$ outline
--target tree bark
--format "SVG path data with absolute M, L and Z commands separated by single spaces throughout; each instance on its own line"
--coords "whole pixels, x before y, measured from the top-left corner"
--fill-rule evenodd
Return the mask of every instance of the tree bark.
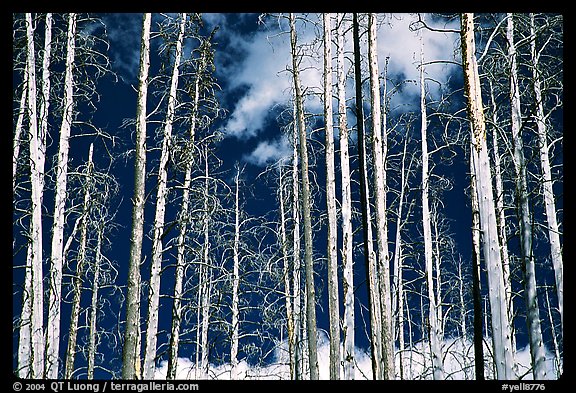
M 489 159 L 487 150 L 485 124 L 478 67 L 475 54 L 473 14 L 462 14 L 461 21 L 461 41 L 465 88 L 465 93 L 468 99 L 467 108 L 470 121 L 473 147 L 472 152 L 472 159 L 476 176 L 476 184 L 479 202 L 480 226 L 484 239 L 483 250 L 487 266 L 492 328 L 493 354 L 495 359 L 498 379 L 516 379 L 511 342 L 511 329 L 508 317 L 508 308 L 505 301 L 505 289 L 502 268 L 499 239 L 497 228 Z
M 239 335 L 239 253 L 240 225 L 239 198 L 239 185 L 240 169 L 238 166 L 235 181 L 235 227 L 233 249 L 233 277 L 232 308 L 232 320 L 231 355 L 231 379 L 238 379 L 238 357 Z
M 551 251 L 551 256 L 554 272 L 559 311 L 561 318 L 561 322 L 563 327 L 563 265 L 562 248 L 560 240 L 560 229 L 557 221 L 549 154 L 549 148 L 547 136 L 547 128 L 545 120 L 544 108 L 539 67 L 539 62 L 540 54 L 536 49 L 536 38 L 534 18 L 534 14 L 530 14 L 530 24 L 531 40 L 530 44 L 533 75 L 533 87 L 536 106 L 536 120 L 539 142 L 540 161 L 542 173 L 542 178 L 543 196 L 548 227 L 548 233 Z
M 389 259 L 388 236 L 386 212 L 386 170 L 385 166 L 386 158 L 383 152 L 383 146 L 387 146 L 387 136 L 384 130 L 386 126 L 382 124 L 379 75 L 377 52 L 377 46 L 375 14 L 368 13 L 368 54 L 370 82 L 372 121 L 373 163 L 374 169 L 373 173 L 374 179 L 376 218 L 376 232 L 378 252 L 377 270 L 378 274 L 380 304 L 381 308 L 381 355 L 382 359 L 381 378 L 386 380 L 395 379 L 394 352 L 394 336 L 392 330 Z
M 360 172 L 360 193 L 362 213 L 362 223 L 364 238 L 364 252 L 368 289 L 368 295 L 371 323 L 371 343 L 373 379 L 380 379 L 382 375 L 382 330 L 380 289 L 377 272 L 376 259 L 373 248 L 372 225 L 370 207 L 370 195 L 368 183 L 368 174 L 366 164 L 366 145 L 364 133 L 364 122 L 362 92 L 362 83 L 358 15 L 353 13 L 354 66 L 355 70 L 355 96 Z M 346 351 L 344 365 L 345 379 L 353 379 L 355 375 L 353 313 L 350 319 L 351 330 L 347 326 L 346 337 L 352 341 L 345 344 Z M 348 284 L 350 307 L 353 307 L 353 282 L 344 282 Z M 350 272 L 350 280 L 352 280 L 352 272 Z
M 293 278 L 292 276 L 293 284 L 294 324 L 294 341 L 295 345 L 294 358 L 294 362 L 295 374 L 294 379 L 299 380 L 303 378 L 303 371 L 302 366 L 303 358 L 302 327 L 301 296 L 301 274 L 300 245 L 300 221 L 299 182 L 298 167 L 299 169 L 298 150 L 298 129 L 296 117 L 296 105 L 294 101 L 294 118 L 293 141 L 292 166 L 292 210 L 293 232 Z
M 304 230 L 305 256 L 305 275 L 307 303 L 306 304 L 306 314 L 307 318 L 306 322 L 308 338 L 310 373 L 310 379 L 315 380 L 319 379 L 317 352 L 315 293 L 312 253 L 312 234 L 310 198 L 310 188 L 308 170 L 308 163 L 307 142 L 303 103 L 299 77 L 297 50 L 297 44 L 294 15 L 290 13 L 290 32 L 292 56 L 293 79 L 294 83 L 297 114 L 297 122 L 299 133 L 299 152 L 301 169 L 302 185 L 302 210 Z
M 138 350 L 140 317 L 140 270 L 144 221 L 146 162 L 146 110 L 150 47 L 150 36 L 151 14 L 146 12 L 143 16 L 138 95 L 137 101 L 136 146 L 135 173 L 133 203 L 133 224 L 130 245 L 130 253 L 126 302 L 126 325 L 124 339 L 122 370 L 122 379 L 135 379 L 140 376 L 136 374 L 140 367 L 140 351 Z
M 279 196 L 280 218 L 280 238 L 283 264 L 284 292 L 287 322 L 288 342 L 288 349 L 290 369 L 290 377 L 293 381 L 296 377 L 295 358 L 295 342 L 294 315 L 292 301 L 290 279 L 290 269 L 285 217 L 285 210 L 282 167 L 282 160 L 278 160 L 279 178 Z
M 543 344 L 537 296 L 535 263 L 532 251 L 532 228 L 529 207 L 526 168 L 521 131 L 522 124 L 521 113 L 521 105 L 514 38 L 514 28 L 513 15 L 509 12 L 507 28 L 508 56 L 510 64 L 510 90 L 512 137 L 513 141 L 513 158 L 515 171 L 516 195 L 520 225 L 521 250 L 524 269 L 524 293 L 526 304 L 526 320 L 528 327 L 528 332 L 534 379 L 541 380 L 546 378 L 545 351 Z
M 31 202 L 30 237 L 25 276 L 25 291 L 22 309 L 19 343 L 23 350 L 19 350 L 19 375 L 28 378 L 42 378 L 44 374 L 44 364 L 45 344 L 43 328 L 43 302 L 42 229 L 42 202 L 44 179 L 44 158 L 45 154 L 44 143 L 37 121 L 35 53 L 34 42 L 34 31 L 31 14 L 27 12 L 26 17 L 27 33 L 27 73 L 29 131 L 30 135 L 29 154 L 31 173 Z
M 475 380 L 485 380 L 484 371 L 483 336 L 482 300 L 480 275 L 481 271 L 480 251 L 481 247 L 480 242 L 480 236 L 481 232 L 480 225 L 480 217 L 478 197 L 477 193 L 475 169 L 473 164 L 472 153 L 474 147 L 471 142 L 470 147 L 470 158 L 469 165 L 470 171 L 472 224 L 472 285 L 473 307 L 474 313 L 473 317 L 474 335 Z
M 176 42 L 174 66 L 172 74 L 167 106 L 167 112 L 165 121 L 159 168 L 153 240 L 148 310 L 146 341 L 143 376 L 144 379 L 152 379 L 154 375 L 158 326 L 158 318 L 160 294 L 160 275 L 162 266 L 163 248 L 162 239 L 164 231 L 167 190 L 167 167 L 169 158 L 175 109 L 177 99 L 176 97 L 179 75 L 179 69 L 182 53 L 182 48 L 186 19 L 186 13 L 182 13 L 180 23 L 178 37 Z
M 327 247 L 328 269 L 328 295 L 330 342 L 330 352 L 329 373 L 332 380 L 340 379 L 340 336 L 339 313 L 338 284 L 337 231 L 337 223 L 334 158 L 334 145 L 332 99 L 332 56 L 331 47 L 332 43 L 331 24 L 331 16 L 327 13 L 323 13 L 324 41 L 324 107 L 326 154 L 326 191 L 328 222 L 328 242 Z
M 201 76 L 205 69 L 206 65 L 206 56 L 203 51 L 201 55 L 200 66 L 194 81 L 194 99 L 190 118 L 189 139 L 189 154 L 186 158 L 185 174 L 179 224 L 179 231 L 177 243 L 177 261 L 175 277 L 174 296 L 172 314 L 172 321 L 168 364 L 167 379 L 176 379 L 178 356 L 180 328 L 182 317 L 182 309 L 183 283 L 186 260 L 185 254 L 186 250 L 186 235 L 189 219 L 190 189 L 193 159 L 192 155 L 198 119 L 198 110 Z

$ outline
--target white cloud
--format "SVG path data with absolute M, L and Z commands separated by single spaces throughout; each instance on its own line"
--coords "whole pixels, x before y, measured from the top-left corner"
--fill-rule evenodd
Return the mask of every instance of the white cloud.
M 473 342 L 450 338 L 443 341 L 442 346 L 445 357 L 444 368 L 446 379 L 456 380 L 469 379 L 474 379 L 474 351 Z M 285 340 L 275 349 L 271 364 L 263 366 L 250 365 L 242 359 L 238 364 L 239 379 L 290 379 L 290 374 L 287 351 L 287 343 Z M 423 379 L 428 380 L 432 379 L 432 374 L 430 354 L 428 342 L 422 341 L 403 351 L 404 379 L 411 380 Z M 231 371 L 231 364 L 214 365 L 210 364 L 208 375 L 196 370 L 194 361 L 187 358 L 179 358 L 177 368 L 177 379 L 230 379 Z M 318 351 L 319 373 L 320 379 L 329 380 L 329 342 L 325 333 L 320 331 L 318 339 Z M 356 363 L 355 379 L 372 379 L 371 359 L 369 354 L 363 349 L 356 347 L 355 351 Z M 533 380 L 533 375 L 529 372 L 531 362 L 529 347 L 518 350 L 515 357 L 518 369 L 518 374 L 525 380 Z M 487 345 L 491 342 L 490 338 L 484 338 L 485 374 L 487 379 L 494 379 L 491 364 L 491 360 L 488 356 L 490 350 Z M 547 379 L 556 379 L 554 368 L 552 354 L 546 349 L 546 364 L 548 372 Z M 167 361 L 162 361 L 156 370 L 155 379 L 165 379 L 167 368 Z M 396 374 L 398 378 L 400 373 L 398 348 L 396 351 Z
M 261 141 L 251 153 L 244 156 L 244 160 L 258 166 L 264 166 L 270 163 L 275 162 L 292 154 L 292 148 L 286 137 L 283 134 L 279 139 L 271 141 Z

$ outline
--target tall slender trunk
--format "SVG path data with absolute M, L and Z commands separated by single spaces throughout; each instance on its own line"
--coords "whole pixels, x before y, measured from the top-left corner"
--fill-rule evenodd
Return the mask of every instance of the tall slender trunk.
M 326 193 L 328 221 L 328 242 L 327 247 L 328 269 L 328 286 L 330 345 L 330 361 L 329 365 L 330 379 L 340 379 L 340 336 L 339 313 L 338 284 L 337 231 L 336 203 L 334 157 L 333 113 L 332 108 L 332 54 L 331 47 L 332 43 L 331 24 L 331 14 L 323 13 L 324 41 L 324 107 L 326 154 Z
M 431 216 L 429 208 L 429 178 L 430 178 L 428 161 L 429 157 L 427 145 L 427 120 L 425 91 L 424 68 L 423 41 L 421 41 L 420 84 L 421 135 L 422 157 L 422 201 L 423 227 L 425 254 L 425 267 L 429 304 L 428 314 L 431 357 L 433 369 L 433 376 L 435 380 L 444 380 L 444 374 L 443 359 L 441 345 L 441 329 L 440 322 L 438 318 L 438 308 L 436 296 L 434 289 L 433 249 L 431 227 Z
M 533 75 L 533 87 L 536 106 L 536 120 L 539 142 L 540 161 L 542 173 L 542 178 L 543 196 L 548 227 L 548 233 L 551 251 L 551 256 L 555 279 L 557 297 L 562 326 L 563 328 L 563 266 L 562 247 L 560 241 L 560 230 L 557 220 L 553 189 L 553 183 L 549 155 L 549 148 L 547 136 L 547 128 L 545 120 L 544 108 L 539 67 L 540 52 L 536 51 L 536 38 L 534 22 L 534 14 L 530 14 L 530 24 L 531 40 L 530 44 Z
M 344 33 L 343 20 L 344 14 L 338 14 L 337 19 L 337 74 L 338 116 L 340 147 L 340 156 L 342 187 L 342 205 L 341 209 L 342 219 L 342 256 L 344 297 L 345 345 L 344 351 L 349 350 L 349 335 L 353 339 L 354 325 L 354 305 L 353 282 L 353 249 L 352 210 L 351 188 L 349 142 L 350 131 L 347 126 L 346 101 L 345 90 L 346 74 L 344 70 Z M 354 375 L 349 370 L 347 375 Z M 352 334 L 345 334 L 348 332 L 352 332 Z M 353 341 L 351 346 L 353 349 Z
M 510 265 L 509 254 L 507 244 L 507 237 L 504 202 L 504 192 L 501 171 L 501 158 L 499 150 L 498 133 L 496 127 L 492 127 L 492 142 L 494 161 L 494 168 L 495 204 L 498 228 L 498 232 L 500 239 L 501 254 L 506 298 L 506 302 L 508 309 L 508 317 L 512 331 L 511 339 L 512 343 L 513 356 L 515 356 L 516 346 L 515 332 L 513 323 L 514 313 L 514 305 L 512 299 L 512 290 L 510 278 Z M 497 105 L 493 95 L 492 81 L 488 79 L 492 109 L 492 120 L 493 124 L 499 124 L 497 113 Z
M 140 362 L 139 340 L 140 324 L 140 270 L 144 223 L 145 191 L 146 165 L 146 108 L 148 84 L 148 73 L 149 67 L 151 14 L 146 12 L 143 16 L 143 21 L 140 60 L 139 83 L 136 114 L 137 118 L 136 125 L 136 149 L 134 191 L 133 200 L 133 223 L 130 244 L 130 253 L 126 302 L 126 323 L 123 352 L 122 379 L 137 379 Z
M 366 163 L 366 145 L 364 133 L 364 121 L 362 91 L 362 82 L 358 17 L 357 13 L 353 13 L 353 34 L 355 78 L 355 96 L 360 172 L 360 193 L 362 213 L 362 223 L 364 239 L 364 252 L 368 289 L 368 299 L 370 312 L 372 365 L 373 379 L 380 379 L 382 375 L 382 331 L 380 290 L 377 273 L 376 258 L 373 248 L 372 225 L 370 207 L 370 196 Z M 346 349 L 344 367 L 345 379 L 353 379 L 355 374 L 354 345 L 354 314 L 350 318 L 350 328 L 346 328 L 350 342 L 345 342 Z M 353 282 L 349 281 L 349 286 L 351 307 L 353 307 Z M 350 280 L 352 280 L 352 272 L 350 272 Z
M 300 84 L 298 67 L 299 63 L 297 55 L 297 44 L 294 14 L 290 14 L 290 31 L 292 58 L 293 77 L 295 92 L 295 96 L 297 111 L 297 121 L 299 132 L 299 149 L 302 183 L 302 210 L 304 230 L 305 271 L 306 293 L 307 298 L 306 307 L 308 341 L 310 372 L 310 377 L 313 381 L 319 379 L 319 375 L 317 355 L 316 317 L 315 302 L 315 291 L 312 252 L 312 232 L 310 198 L 310 185 L 308 171 L 308 164 L 307 141 L 302 94 Z
M 382 365 L 381 372 L 381 378 L 386 380 L 395 379 L 394 352 L 394 336 L 392 330 L 392 323 L 390 289 L 390 283 L 388 238 L 386 211 L 386 170 L 385 166 L 386 158 L 383 152 L 383 146 L 387 146 L 387 137 L 384 124 L 382 125 L 379 74 L 377 52 L 377 45 L 375 15 L 371 12 L 368 16 L 368 53 L 370 89 L 370 97 L 372 116 L 373 167 L 373 177 L 375 193 L 376 221 L 376 232 L 378 252 L 377 271 L 378 275 L 381 319 L 381 361 Z
M 60 320 L 62 269 L 64 261 L 63 248 L 63 240 L 65 220 L 65 208 L 67 196 L 67 188 L 69 144 L 72 122 L 74 100 L 73 95 L 74 82 L 73 71 L 75 52 L 76 14 L 70 12 L 68 22 L 66 63 L 65 68 L 64 93 L 64 109 L 60 131 L 60 136 L 57 169 L 56 174 L 56 183 L 54 213 L 54 218 L 52 230 L 51 262 L 48 317 L 46 344 L 46 378 L 58 378 L 58 363 L 60 336 Z M 47 121 L 48 113 L 44 113 L 44 121 L 47 131 Z M 48 100 L 49 93 L 45 92 L 44 100 Z M 72 336 L 77 333 L 69 332 Z M 45 108 L 47 112 L 47 101 Z
M 498 379 L 516 379 L 511 340 L 511 329 L 508 317 L 508 309 L 505 299 L 505 289 L 502 268 L 499 239 L 497 228 L 489 158 L 487 149 L 485 123 L 477 61 L 476 63 L 473 14 L 462 14 L 461 21 L 461 41 L 465 88 L 465 92 L 468 99 L 467 108 L 470 121 L 473 147 L 472 156 L 476 177 L 476 187 L 478 195 L 480 218 L 480 226 L 483 236 L 484 254 L 488 272 L 488 280 L 492 328 L 493 351 L 496 365 Z
M 292 247 L 293 257 L 293 291 L 292 295 L 294 304 L 294 341 L 295 345 L 294 358 L 294 366 L 295 372 L 294 379 L 299 380 L 303 378 L 303 374 L 302 361 L 303 357 L 302 344 L 302 337 L 301 333 L 303 328 L 302 324 L 301 301 L 301 272 L 300 249 L 300 214 L 298 170 L 299 165 L 298 158 L 298 134 L 295 103 L 294 104 L 294 118 L 292 172 L 292 210 L 293 232 L 293 243 Z
M 40 378 L 44 377 L 44 361 L 45 345 L 43 327 L 43 298 L 42 233 L 42 202 L 44 178 L 44 158 L 45 154 L 44 143 L 37 121 L 35 53 L 34 42 L 34 32 L 31 13 L 26 13 L 27 33 L 27 63 L 28 111 L 30 140 L 29 147 L 30 151 L 29 156 L 31 172 L 31 207 L 30 230 L 30 242 L 28 251 L 25 278 L 25 291 L 22 309 L 19 343 L 22 349 L 19 353 L 19 375 L 25 377 Z
M 472 229 L 472 285 L 473 307 L 474 312 L 473 316 L 474 342 L 475 376 L 476 380 L 485 380 L 484 371 L 483 334 L 482 301 L 480 275 L 481 271 L 480 250 L 480 233 L 481 235 L 479 205 L 476 184 L 476 177 L 472 157 L 472 151 L 474 147 L 471 142 L 470 147 L 470 158 L 469 162 L 471 191 Z
M 98 296 L 100 285 L 100 275 L 102 256 L 103 223 L 98 226 L 96 252 L 94 265 L 94 275 L 93 279 L 90 315 L 89 340 L 87 374 L 87 379 L 93 379 L 95 367 L 95 358 L 98 344 L 97 331 Z M 91 151 L 93 145 L 91 143 Z
M 182 309 L 183 283 L 186 260 L 186 235 L 189 217 L 190 190 L 193 159 L 192 155 L 198 119 L 198 110 L 201 76 L 205 69 L 206 63 L 204 51 L 201 55 L 200 65 L 194 80 L 193 101 L 192 112 L 190 117 L 189 140 L 189 154 L 186 158 L 185 176 L 184 178 L 182 200 L 179 223 L 179 231 L 177 243 L 177 261 L 175 277 L 170 344 L 167 377 L 169 379 L 176 379 L 179 344 L 179 339 L 182 316 Z
M 231 379 L 236 379 L 239 377 L 238 372 L 238 357 L 239 335 L 239 253 L 240 220 L 239 203 L 239 183 L 240 169 L 238 166 L 235 182 L 235 227 L 233 249 L 233 275 L 232 308 L 232 320 L 231 355 Z
M 204 236 L 202 248 L 203 256 L 200 272 L 200 285 L 202 289 L 201 302 L 200 306 L 202 319 L 201 328 L 201 348 L 202 352 L 200 360 L 200 369 L 203 377 L 208 378 L 209 359 L 208 336 L 210 321 L 211 280 L 210 251 L 209 200 L 210 187 L 209 182 L 209 173 L 208 154 L 207 147 L 204 145 L 205 175 L 204 203 L 203 232 Z
M 180 23 L 178 37 L 176 43 L 174 65 L 171 80 L 167 106 L 167 112 L 165 121 L 158 175 L 156 206 L 152 247 L 152 254 L 147 324 L 143 379 L 152 379 L 154 374 L 158 326 L 158 318 L 160 294 L 160 275 L 162 266 L 163 248 L 162 239 L 164 230 L 167 190 L 167 167 L 170 154 L 171 136 L 174 121 L 180 62 L 182 53 L 182 45 L 186 21 L 186 13 L 182 13 Z
M 63 186 L 64 201 L 60 201 L 61 211 L 55 212 L 55 216 L 51 250 L 52 256 L 56 251 L 56 258 L 51 258 L 52 264 L 50 274 L 49 299 L 46 334 L 46 351 L 45 368 L 46 378 L 56 379 L 58 375 L 58 360 L 60 337 L 60 316 L 62 269 L 63 262 L 62 249 L 64 207 L 66 195 L 66 178 L 63 183 L 57 182 L 57 188 L 56 195 L 61 196 Z M 42 138 L 46 138 L 48 131 L 48 124 L 50 81 L 50 73 L 49 69 L 51 56 L 52 32 L 52 14 L 47 12 L 46 17 L 44 51 L 42 73 L 42 98 L 39 122 Z M 65 102 L 70 103 L 65 108 L 63 124 L 68 111 L 72 111 L 73 98 L 72 94 L 73 88 L 72 67 L 74 60 L 74 37 L 68 36 L 68 51 L 66 61 Z M 59 165 L 57 175 L 57 180 L 61 180 L 61 168 Z M 54 242 L 56 222 L 60 225 L 56 231 L 56 245 Z M 75 34 L 75 22 L 71 33 L 69 25 L 68 34 Z M 69 19 L 75 18 L 75 14 L 71 13 Z M 67 162 L 61 164 L 67 167 Z M 67 177 L 67 170 L 63 176 Z
M 70 317 L 69 332 L 64 375 L 64 379 L 70 379 L 74 371 L 74 365 L 76 352 L 79 314 L 81 310 L 80 305 L 82 289 L 84 270 L 87 263 L 87 254 L 88 230 L 91 199 L 89 182 L 91 178 L 93 165 L 92 149 L 90 148 L 86 174 L 86 186 L 82 209 L 82 216 L 80 224 L 80 235 L 78 255 L 76 265 L 76 271 L 72 279 L 72 290 L 73 294 L 72 309 Z
M 278 160 L 279 178 L 279 196 L 280 218 L 280 238 L 282 254 L 284 285 L 284 294 L 286 311 L 288 340 L 288 349 L 290 369 L 290 379 L 294 380 L 296 376 L 295 359 L 295 345 L 294 316 L 291 293 L 289 254 L 288 249 L 285 216 L 284 190 L 282 168 L 282 160 Z
M 526 318 L 534 378 L 540 380 L 546 378 L 545 353 L 541 328 L 537 296 L 535 262 L 532 252 L 532 226 L 530 216 L 527 183 L 526 164 L 523 149 L 523 142 L 521 132 L 522 123 L 521 114 L 521 104 L 516 57 L 516 48 L 514 42 L 514 28 L 513 15 L 509 12 L 507 28 L 508 54 L 510 65 L 510 91 L 513 149 L 513 157 L 515 172 L 517 205 L 519 213 L 521 250 L 524 269 L 524 293 L 526 304 Z

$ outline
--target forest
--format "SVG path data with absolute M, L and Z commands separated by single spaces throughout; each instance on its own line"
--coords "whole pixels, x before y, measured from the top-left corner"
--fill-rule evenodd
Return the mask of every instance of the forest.
M 179 13 L 13 13 L 13 162 L 12 371 L 18 378 L 100 380 L 253 380 L 557 380 L 563 373 L 563 15 L 547 13 L 273 13 L 251 14 Z

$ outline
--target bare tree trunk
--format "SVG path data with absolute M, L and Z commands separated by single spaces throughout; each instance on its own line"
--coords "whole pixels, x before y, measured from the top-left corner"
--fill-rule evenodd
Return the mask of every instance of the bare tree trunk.
M 69 332 L 64 375 L 64 379 L 71 379 L 74 372 L 74 366 L 76 350 L 78 327 L 78 322 L 80 311 L 80 305 L 82 289 L 84 269 L 87 262 L 87 250 L 89 215 L 91 201 L 90 188 L 87 183 L 86 186 L 82 210 L 82 216 L 80 224 L 80 242 L 75 274 L 72 280 L 72 290 L 73 294 L 72 309 L 70 317 Z M 90 181 L 93 164 L 92 149 L 90 149 L 87 167 L 87 181 Z
M 492 315 L 492 331 L 493 347 L 498 379 L 516 379 L 511 340 L 511 329 L 508 317 L 508 308 L 505 301 L 505 289 L 502 268 L 499 239 L 497 228 L 489 159 L 487 150 L 485 124 L 478 67 L 476 60 L 475 53 L 473 14 L 462 14 L 461 21 L 461 40 L 465 87 L 465 92 L 468 98 L 467 108 L 471 124 L 472 142 L 472 159 L 475 169 L 477 193 L 478 193 L 481 231 L 484 237 L 484 253 L 487 266 L 490 304 Z
M 386 212 L 386 180 L 385 157 L 382 150 L 383 145 L 387 147 L 386 132 L 382 132 L 379 74 L 377 55 L 377 45 L 375 15 L 371 12 L 368 16 L 368 55 L 370 79 L 373 155 L 375 199 L 376 215 L 376 234 L 378 250 L 378 260 L 377 264 L 381 317 L 381 341 L 382 349 L 381 355 L 382 359 L 381 378 L 386 380 L 395 379 L 394 352 L 394 336 L 392 330 L 392 324 L 390 290 L 390 283 L 388 239 Z
M 157 340 L 160 291 L 160 275 L 162 266 L 163 248 L 162 240 L 164 229 L 167 191 L 167 166 L 170 154 L 171 137 L 176 103 L 176 97 L 179 75 L 179 69 L 182 52 L 182 46 L 187 13 L 182 13 L 180 23 L 178 37 L 176 43 L 174 64 L 169 92 L 159 168 L 153 241 L 148 310 L 146 341 L 143 376 L 144 379 L 152 379 L 154 374 Z
M 280 236 L 283 265 L 284 289 L 285 304 L 287 321 L 288 341 L 288 348 L 290 368 L 290 377 L 293 381 L 296 377 L 295 358 L 295 346 L 294 315 L 291 296 L 290 274 L 289 263 L 289 257 L 287 240 L 285 216 L 284 191 L 282 169 L 282 160 L 278 161 L 279 177 L 279 194 L 280 216 Z
M 179 227 L 179 233 L 177 243 L 177 261 L 175 277 L 174 296 L 174 300 L 172 314 L 172 321 L 168 364 L 167 379 L 176 379 L 179 343 L 180 328 L 182 317 L 182 309 L 183 281 L 186 262 L 185 258 L 186 238 L 189 210 L 191 177 L 193 160 L 192 155 L 197 124 L 200 87 L 200 80 L 206 66 L 205 57 L 204 52 L 201 56 L 200 66 L 194 81 L 194 99 L 190 121 L 189 155 L 187 157 L 183 189 L 182 204 L 180 214 Z
M 330 341 L 330 361 L 329 366 L 331 380 L 340 379 L 340 336 L 339 313 L 338 284 L 337 231 L 337 220 L 335 186 L 333 118 L 332 103 L 332 54 L 331 50 L 332 40 L 330 14 L 323 13 L 324 41 L 324 106 L 326 153 L 326 182 L 328 225 L 328 242 L 327 247 L 328 269 L 328 286 Z
M 131 237 L 127 292 L 126 301 L 126 326 L 124 339 L 122 373 L 122 379 L 137 379 L 137 372 L 140 368 L 140 353 L 138 349 L 140 317 L 140 269 L 144 222 L 145 192 L 146 162 L 146 106 L 147 98 L 150 43 L 150 36 L 151 14 L 146 12 L 143 16 L 138 96 L 137 100 L 136 147 L 135 174 L 133 204 L 133 224 Z
M 210 314 L 211 278 L 210 253 L 209 208 L 209 175 L 208 154 L 207 147 L 204 145 L 205 175 L 204 206 L 203 230 L 204 236 L 202 248 L 203 256 L 200 272 L 201 302 L 200 306 L 202 319 L 201 330 L 201 347 L 202 353 L 200 361 L 200 369 L 204 378 L 208 378 L 209 359 L 208 340 L 208 333 L 210 321 Z
M 34 32 L 31 13 L 26 13 L 27 33 L 27 70 L 29 131 L 30 135 L 29 152 L 31 173 L 31 201 L 30 242 L 27 257 L 25 280 L 25 291 L 22 310 L 19 343 L 24 350 L 19 351 L 19 375 L 24 377 L 39 378 L 44 377 L 44 362 L 45 344 L 43 330 L 43 287 L 42 244 L 42 200 L 44 179 L 44 142 L 37 123 L 35 54 L 34 43 Z
M 295 21 L 294 15 L 290 13 L 290 30 L 292 57 L 293 76 L 295 91 L 295 96 L 297 111 L 297 122 L 299 130 L 299 150 L 301 166 L 302 186 L 302 210 L 304 230 L 305 252 L 305 268 L 307 305 L 306 309 L 310 371 L 310 378 L 316 381 L 319 377 L 317 351 L 315 293 L 312 253 L 312 234 L 310 198 L 310 189 L 308 173 L 308 165 L 307 142 L 302 95 L 299 78 Z
M 472 219 L 472 284 L 473 306 L 474 314 L 473 318 L 474 334 L 474 343 L 475 375 L 476 380 L 485 380 L 484 371 L 483 336 L 482 306 L 482 302 L 480 274 L 481 270 L 480 255 L 480 233 L 481 235 L 479 205 L 476 184 L 476 178 L 472 155 L 472 150 L 474 147 L 471 142 L 470 147 L 470 160 L 469 165 L 470 171 Z
M 441 323 L 438 317 L 438 306 L 434 286 L 433 252 L 432 247 L 431 219 L 428 196 L 429 192 L 429 175 L 427 139 L 427 122 L 424 71 L 423 41 L 421 41 L 420 81 L 421 127 L 422 165 L 422 200 L 423 228 L 425 252 L 425 267 L 429 304 L 428 314 L 430 329 L 430 346 L 433 371 L 433 376 L 435 380 L 444 380 L 444 374 L 443 359 L 441 345 Z
M 364 122 L 362 92 L 362 84 L 360 50 L 358 16 L 353 12 L 353 30 L 354 52 L 356 107 L 356 112 L 360 169 L 360 192 L 362 212 L 362 222 L 364 238 L 364 253 L 368 286 L 368 297 L 370 313 L 372 363 L 373 379 L 380 379 L 382 375 L 382 331 L 380 290 L 377 273 L 376 258 L 373 248 L 372 227 L 370 207 L 370 196 L 368 182 L 368 174 L 366 166 L 366 151 L 364 131 Z M 353 379 L 355 374 L 354 345 L 354 314 L 346 318 L 347 325 L 346 336 L 350 341 L 345 341 L 345 360 L 344 365 L 345 379 Z M 353 311 L 353 292 L 352 271 L 350 271 L 350 282 L 345 278 L 345 287 L 350 291 L 346 301 L 350 301 L 350 306 Z
M 530 216 L 526 174 L 526 165 L 523 150 L 523 144 L 521 132 L 521 105 L 516 60 L 516 48 L 514 42 L 514 30 L 513 15 L 509 12 L 507 28 L 508 54 L 510 65 L 510 92 L 513 146 L 514 153 L 513 158 L 516 175 L 516 187 L 517 203 L 520 216 L 520 231 L 521 249 L 524 268 L 524 292 L 526 304 L 526 320 L 528 327 L 528 332 L 534 379 L 541 380 L 546 378 L 545 353 L 542 336 L 537 296 L 534 257 L 532 253 L 532 228 Z
M 238 379 L 238 357 L 239 335 L 239 251 L 240 222 L 239 211 L 239 183 L 240 169 L 238 166 L 235 181 L 235 231 L 233 249 L 233 281 L 232 304 L 232 326 L 231 349 L 231 379 Z
M 63 239 L 65 220 L 65 208 L 67 196 L 67 189 L 69 142 L 71 130 L 74 101 L 73 94 L 74 86 L 73 69 L 75 52 L 76 15 L 70 12 L 69 16 L 67 38 L 67 49 L 64 86 L 64 109 L 60 131 L 60 136 L 56 180 L 54 219 L 52 230 L 51 261 L 48 315 L 46 342 L 46 378 L 57 378 L 60 336 L 60 313 L 61 301 L 62 267 L 64 262 L 63 247 Z M 45 129 L 47 132 L 48 112 L 42 116 Z M 48 99 L 49 93 L 47 90 L 43 95 L 44 101 Z M 50 82 L 46 76 L 43 88 Z M 47 112 L 48 101 L 47 101 L 44 107 Z M 70 332 L 74 336 L 77 332 Z M 48 64 L 44 64 L 47 69 Z
M 342 248 L 343 283 L 344 293 L 345 347 L 344 352 L 349 351 L 349 347 L 355 347 L 349 343 L 350 335 L 353 340 L 354 324 L 354 305 L 353 282 L 353 242 L 351 186 L 350 167 L 349 144 L 349 130 L 347 126 L 346 103 L 345 89 L 346 75 L 344 69 L 344 35 L 343 20 L 344 14 L 338 14 L 337 19 L 337 76 L 338 114 L 340 149 L 341 177 L 342 181 L 342 209 L 341 207 L 343 239 Z M 348 370 L 345 377 L 352 375 L 353 378 L 353 373 Z M 352 332 L 352 334 L 347 334 L 347 332 Z M 343 364 L 348 365 L 346 361 Z
M 510 266 L 507 242 L 506 226 L 504 204 L 504 195 L 501 171 L 501 159 L 499 151 L 498 134 L 495 126 L 492 129 L 492 135 L 494 162 L 494 169 L 495 201 L 498 226 L 498 232 L 500 237 L 501 247 L 501 254 L 503 271 L 507 305 L 509 310 L 509 320 L 513 329 L 513 325 L 512 321 L 514 312 L 513 310 L 512 293 L 510 278 Z M 497 109 L 496 102 L 494 98 L 491 80 L 489 79 L 491 101 L 493 106 L 492 117 L 493 124 L 499 124 L 497 113 Z M 515 350 L 515 337 L 513 332 L 512 336 L 513 350 Z
M 298 134 L 295 103 L 294 104 L 294 123 L 292 171 L 292 190 L 293 198 L 292 202 L 293 228 L 293 288 L 294 316 L 294 341 L 295 345 L 294 358 L 294 364 L 295 372 L 294 379 L 299 380 L 303 378 L 302 359 L 303 359 L 302 346 L 302 338 L 301 333 L 303 328 L 302 323 L 301 302 L 300 298 L 301 294 L 301 272 L 300 249 L 300 216 L 299 209 L 300 205 L 299 201 L 298 160 Z
M 531 48 L 531 57 L 533 69 L 533 86 L 536 104 L 536 121 L 539 141 L 542 178 L 543 196 L 548 226 L 548 233 L 551 251 L 551 256 L 555 278 L 556 289 L 558 300 L 558 306 L 563 327 L 563 266 L 562 247 L 560 241 L 560 232 L 557 220 L 549 155 L 549 149 L 545 119 L 541 86 L 540 74 L 538 69 L 539 65 L 540 52 L 536 51 L 536 39 L 534 21 L 534 14 L 530 14 Z
M 88 379 L 93 379 L 95 367 L 95 357 L 98 343 L 96 325 L 97 321 L 98 303 L 98 294 L 100 286 L 99 279 L 100 281 L 100 272 L 102 256 L 102 247 L 103 225 L 99 223 L 98 229 L 95 261 L 91 303 L 89 337 L 87 376 Z M 93 144 L 90 145 L 90 151 L 92 154 Z

